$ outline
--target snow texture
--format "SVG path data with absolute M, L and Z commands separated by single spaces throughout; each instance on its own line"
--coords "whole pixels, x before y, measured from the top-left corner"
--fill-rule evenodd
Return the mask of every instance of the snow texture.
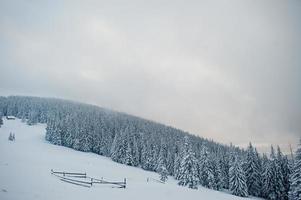
M 165 184 L 151 180 L 158 180 L 160 176 L 156 173 L 143 170 L 139 168 L 123 165 L 112 161 L 108 158 L 96 154 L 83 152 L 64 147 L 51 144 L 45 140 L 45 131 L 46 125 L 40 124 L 29 126 L 19 120 L 9 120 L 3 119 L 4 123 L 0 129 L 0 200 L 32 200 L 37 199 L 50 200 L 70 199 L 74 200 L 79 199 L 119 199 L 128 200 L 143 199 L 145 200 L 158 199 L 162 200 L 167 199 L 178 200 L 187 199 L 226 200 L 245 199 L 222 192 L 212 190 L 199 186 L 197 190 L 192 190 L 186 187 L 179 187 L 176 180 L 170 176 Z M 61 181 L 50 173 L 51 169 L 78 172 L 85 172 L 93 177 L 114 181 L 121 181 L 127 177 L 127 189 L 118 189 L 108 185 L 94 185 L 90 188 L 83 187 L 71 184 Z M 14 132 L 16 140 L 13 142 L 8 141 L 9 132 Z

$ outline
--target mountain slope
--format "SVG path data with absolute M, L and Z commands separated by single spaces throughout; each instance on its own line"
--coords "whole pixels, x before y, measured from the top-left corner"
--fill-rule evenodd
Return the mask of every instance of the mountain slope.
M 41 124 L 29 126 L 17 119 L 18 120 L 4 120 L 4 124 L 0 129 L 0 199 L 5 200 L 12 199 L 16 200 L 39 199 L 70 199 L 74 200 L 79 199 L 90 199 L 94 198 L 107 199 L 121 199 L 125 200 L 142 199 L 171 199 L 175 200 L 179 199 L 220 199 L 224 200 L 231 199 L 243 199 L 223 192 L 211 190 L 201 187 L 197 190 L 193 190 L 183 187 L 179 187 L 174 179 L 171 176 L 165 185 L 154 181 L 146 182 L 147 177 L 158 179 L 158 173 L 145 171 L 141 169 L 120 164 L 113 162 L 108 158 L 91 153 L 87 153 L 74 150 L 60 146 L 53 145 L 45 140 L 45 125 Z M 51 169 L 70 171 L 85 172 L 90 176 L 99 178 L 103 177 L 108 180 L 115 180 L 119 181 L 127 177 L 127 188 L 123 189 L 111 188 L 110 186 L 98 185 L 91 188 L 87 188 L 63 182 L 49 173 Z M 8 136 L 11 131 L 17 136 L 15 141 L 8 141 Z

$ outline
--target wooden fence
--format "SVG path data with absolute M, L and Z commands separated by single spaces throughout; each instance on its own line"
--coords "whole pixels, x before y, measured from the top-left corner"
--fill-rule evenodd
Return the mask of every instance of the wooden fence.
M 116 186 L 116 188 L 126 188 L 126 178 L 124 178 L 124 181 L 116 182 L 111 181 L 107 181 L 102 178 L 103 179 L 99 179 L 87 176 L 87 174 L 85 173 L 79 173 L 60 171 L 55 171 L 51 169 L 51 174 L 57 177 L 62 181 L 73 184 L 85 187 L 92 187 L 94 183 L 95 184 L 107 184 Z
M 152 178 L 148 177 L 146 180 L 148 181 L 146 182 L 151 182 L 151 181 L 160 183 L 165 184 L 165 182 L 163 182 L 163 181 Z

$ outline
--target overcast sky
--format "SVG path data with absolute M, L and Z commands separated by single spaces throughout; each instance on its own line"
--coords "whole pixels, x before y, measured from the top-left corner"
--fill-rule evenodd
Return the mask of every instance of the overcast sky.
M 26 1 L 0 0 L 0 95 L 13 95 L 17 94 L 65 98 L 94 104 L 161 122 L 222 143 L 232 142 L 237 145 L 243 146 L 250 141 L 263 150 L 272 144 L 281 145 L 286 152 L 290 143 L 295 147 L 301 135 L 301 1 L 256 0 L 244 1 L 163 1 L 70 1 Z

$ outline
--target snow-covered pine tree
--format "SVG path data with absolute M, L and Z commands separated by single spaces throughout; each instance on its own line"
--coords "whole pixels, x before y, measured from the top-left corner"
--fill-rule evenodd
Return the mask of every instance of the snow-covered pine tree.
M 177 153 L 176 153 L 174 162 L 173 167 L 173 173 L 176 180 L 179 180 L 180 176 L 179 177 L 180 173 L 179 172 L 181 160 L 181 156 L 179 152 Z
M 210 189 L 215 189 L 216 191 L 217 185 L 215 179 L 214 173 L 212 169 L 212 166 L 210 166 L 209 169 L 208 177 L 207 181 L 208 179 L 208 183 L 207 187 Z
M 103 151 L 101 145 L 102 138 L 102 134 L 100 133 L 101 134 L 93 132 L 92 135 L 93 140 L 92 141 L 92 147 L 91 151 L 94 153 L 96 153 L 100 155 L 103 155 Z
M 282 183 L 283 175 L 282 177 L 281 169 L 277 161 L 275 153 L 273 146 L 271 146 L 271 151 L 270 158 L 265 165 L 264 174 L 263 173 L 264 178 L 263 185 L 263 189 L 265 192 L 265 198 L 267 198 L 273 200 L 279 199 L 281 198 L 281 194 L 284 190 L 284 187 Z
M 167 163 L 166 158 L 167 157 L 166 154 L 166 145 L 161 143 L 161 145 L 158 158 L 157 160 L 157 164 L 156 171 L 162 167 L 160 166 L 164 166 L 166 168 Z
M 279 167 L 281 177 L 278 177 L 278 181 L 280 181 L 281 182 L 277 184 L 281 187 L 281 191 L 278 198 L 281 200 L 286 200 L 288 199 L 289 183 L 289 173 L 290 173 L 287 156 L 284 156 L 281 151 L 280 147 L 278 145 L 277 150 L 276 162 Z
M 166 161 L 167 159 L 166 167 L 169 173 L 169 175 L 174 176 L 174 166 L 175 158 L 175 154 L 173 150 L 173 148 L 171 148 L 167 150 L 167 157 Z
M 63 130 L 62 139 L 62 144 L 63 146 L 72 147 L 73 143 L 72 133 L 75 131 L 75 126 L 73 120 L 72 121 L 71 116 L 68 116 L 63 122 L 64 127 L 63 128 L 64 132 Z
M 190 141 L 189 143 L 189 139 L 186 135 L 184 139 L 183 150 L 183 157 L 180 164 L 179 173 L 179 180 L 178 184 L 182 186 L 188 186 L 188 187 L 193 189 L 197 189 L 198 180 L 197 167 L 197 161 L 195 157 L 195 155 L 191 148 Z
M 76 150 L 80 150 L 81 146 L 79 138 L 75 138 L 73 144 L 72 148 Z
M 281 162 L 283 161 L 278 161 L 278 160 L 275 153 L 273 148 L 273 153 L 271 153 L 271 158 L 273 166 L 272 168 L 273 170 L 274 186 L 274 190 L 276 194 L 276 198 L 274 199 L 282 199 L 282 195 L 284 194 L 285 196 L 285 188 L 283 182 L 284 178 L 281 169 Z M 280 151 L 280 148 L 279 149 Z
M 113 144 L 114 143 L 112 151 L 111 157 L 113 161 L 121 163 L 125 163 L 126 152 L 127 148 L 126 141 L 126 135 L 125 131 L 123 131 L 119 134 L 116 134 L 115 137 Z
M 117 153 L 116 151 L 117 147 L 119 144 L 120 136 L 118 131 L 117 134 L 116 132 L 111 146 L 110 152 L 110 156 L 113 161 L 116 161 L 118 159 L 116 153 Z
M 127 139 L 125 143 L 124 144 L 126 149 L 125 153 L 124 164 L 131 166 L 133 166 L 134 162 L 133 156 L 132 153 L 131 143 L 130 140 L 129 135 L 127 135 Z
M 144 148 L 142 154 L 143 152 L 143 159 L 142 168 L 146 170 L 153 171 L 155 170 L 156 162 L 155 155 L 156 157 L 155 152 L 155 145 L 149 142 L 146 142 L 147 146 Z
M 3 124 L 3 115 L 1 111 L 0 114 L 0 128 Z
M 87 132 L 87 129 L 83 124 L 80 128 L 79 138 L 81 145 L 80 151 L 87 152 L 88 152 L 92 149 L 90 148 L 91 142 L 90 142 L 91 140 L 91 136 L 89 132 L 88 130 Z
M 104 140 L 106 133 L 105 135 L 104 126 L 102 121 L 100 118 L 100 121 L 95 128 L 94 126 L 92 130 L 92 134 L 91 134 L 93 139 L 92 140 L 91 151 L 100 155 L 104 155 L 106 150 L 105 147 L 106 146 Z
M 48 120 L 46 130 L 45 138 L 46 140 L 51 142 L 52 137 L 54 129 L 54 124 L 53 120 Z
M 275 157 L 274 149 L 275 148 L 271 147 L 271 154 L 270 158 L 273 158 L 273 159 L 268 159 L 267 164 L 266 162 L 265 170 L 263 175 L 264 177 L 263 187 L 265 192 L 265 198 L 272 199 L 276 199 L 277 195 L 275 189 L 276 181 L 274 176 L 275 172 L 274 167 L 274 161 L 273 161 L 274 157 Z
M 37 123 L 38 121 L 38 115 L 37 111 L 33 110 L 32 109 L 29 113 L 28 119 L 27 122 L 28 125 L 33 125 Z
M 248 188 L 248 193 L 251 195 L 255 196 L 259 196 L 260 192 L 260 171 L 256 158 L 255 150 L 250 142 L 247 150 L 246 163 L 243 165 L 246 176 L 246 181 Z
M 254 150 L 255 152 L 255 158 L 256 164 L 258 167 L 260 176 L 259 177 L 258 184 L 259 182 L 259 189 L 258 193 L 259 195 L 257 196 L 263 197 L 263 190 L 262 192 L 263 184 L 263 176 L 262 176 L 264 171 L 263 166 L 263 159 L 259 154 L 257 151 L 256 147 Z
M 205 187 L 212 189 L 216 188 L 216 185 L 214 173 L 213 169 L 212 162 L 209 157 L 211 157 L 210 156 L 206 147 L 204 146 L 203 145 L 201 152 L 198 165 L 198 171 L 199 183 Z
M 161 146 L 158 158 L 158 163 L 156 171 L 160 174 L 160 180 L 164 182 L 167 180 L 169 172 L 168 171 L 166 167 L 167 163 L 166 158 L 166 145 L 161 142 Z
M 142 145 L 141 154 L 141 167 L 146 170 L 150 170 L 151 168 L 151 160 L 150 145 L 148 141 L 144 137 L 143 141 L 145 142 L 143 146 Z
M 151 142 L 150 143 L 147 150 L 146 155 L 145 169 L 152 171 L 155 171 L 156 167 L 156 145 Z
M 60 125 L 57 125 L 60 123 L 56 121 L 54 123 L 54 128 L 51 138 L 51 143 L 57 145 L 62 145 L 62 141 L 61 134 L 62 131 Z
M 123 159 L 123 163 L 127 165 L 132 166 L 134 165 L 133 151 L 133 147 L 132 134 L 133 130 L 131 128 L 127 127 L 126 128 L 124 131 L 123 137 L 122 138 L 123 148 L 125 149 L 125 153 Z
M 212 164 L 214 175 L 215 185 L 216 186 L 212 188 L 215 190 L 219 190 L 221 189 L 223 184 L 222 185 L 222 180 L 223 180 L 221 171 L 220 162 L 217 160 L 218 159 L 213 157 Z
M 157 170 L 160 176 L 160 180 L 164 182 L 166 182 L 168 178 L 168 171 L 164 165 L 160 165 L 158 169 Z
M 229 157 L 228 152 L 226 153 L 224 153 L 221 157 L 219 161 L 220 168 L 221 172 L 221 180 L 222 188 L 229 189 L 229 167 L 230 169 L 229 161 Z
M 241 166 L 241 164 L 237 157 L 236 157 L 235 161 L 231 163 L 231 166 L 229 170 L 229 189 L 232 194 L 238 196 L 244 197 L 248 196 L 248 187 L 247 187 L 245 174 Z
M 183 148 L 183 142 L 182 140 L 184 139 L 180 138 L 182 139 L 177 139 L 176 142 L 176 146 L 174 148 L 174 155 L 173 172 L 174 176 L 176 180 L 179 180 L 180 177 L 178 176 L 180 175 L 179 172 L 181 161 L 183 157 L 183 152 L 184 152 L 182 148 Z
M 106 133 L 106 130 L 102 129 L 101 128 L 102 136 L 101 138 L 100 136 L 99 152 L 99 154 L 105 156 L 109 157 L 110 155 L 110 151 L 113 140 L 112 135 L 111 137 L 111 133 Z
M 290 185 L 289 196 L 289 200 L 301 200 L 301 138 L 300 141 L 297 151 L 296 151 L 294 160 L 293 165 L 292 173 L 290 177 Z
M 139 154 L 139 150 L 138 146 L 137 142 L 138 143 L 136 138 L 137 137 L 133 136 L 132 143 L 132 150 L 133 162 L 133 166 L 138 166 L 139 164 L 139 156 L 140 158 Z
M 201 151 L 198 162 L 198 169 L 199 183 L 203 186 L 207 187 L 208 185 L 208 174 L 207 172 L 209 171 L 208 166 L 208 154 L 207 149 L 204 145 L 201 150 Z
M 271 162 L 268 158 L 266 154 L 263 154 L 263 158 L 262 162 L 263 170 L 262 177 L 263 175 L 263 184 L 261 194 L 262 192 L 262 197 L 267 198 L 271 191 L 270 191 L 272 187 L 272 177 Z
M 12 133 L 10 132 L 8 139 L 10 141 L 14 141 L 14 137 Z

